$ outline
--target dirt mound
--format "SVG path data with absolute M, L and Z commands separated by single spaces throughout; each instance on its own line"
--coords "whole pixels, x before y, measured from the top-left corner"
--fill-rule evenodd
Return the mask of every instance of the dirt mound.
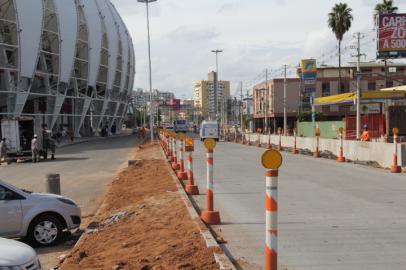
M 143 158 L 141 165 L 128 168 L 121 172 L 113 182 L 97 215 L 94 224 L 105 224 L 97 228 L 92 228 L 91 232 L 85 234 L 78 245 L 61 266 L 62 270 L 79 269 L 208 269 L 220 269 L 215 261 L 212 250 L 208 249 L 200 233 L 196 223 L 190 217 L 171 177 L 168 164 L 163 159 L 145 159 L 149 156 L 160 157 L 158 145 L 141 147 L 136 153 L 136 158 Z M 111 223 L 105 223 L 107 219 Z

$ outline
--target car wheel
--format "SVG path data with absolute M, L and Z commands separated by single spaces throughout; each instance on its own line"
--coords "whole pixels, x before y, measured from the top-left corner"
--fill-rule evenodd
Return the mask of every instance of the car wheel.
M 51 215 L 41 215 L 33 220 L 29 227 L 28 232 L 28 240 L 33 244 L 37 246 L 51 246 L 57 244 L 61 240 L 63 232 L 63 227 L 61 221 L 57 218 Z

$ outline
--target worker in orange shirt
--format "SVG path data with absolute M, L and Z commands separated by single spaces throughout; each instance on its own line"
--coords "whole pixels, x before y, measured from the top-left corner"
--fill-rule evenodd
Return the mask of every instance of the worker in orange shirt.
M 361 141 L 370 141 L 370 135 L 368 129 L 368 125 L 365 124 L 364 126 L 364 130 L 361 135 Z

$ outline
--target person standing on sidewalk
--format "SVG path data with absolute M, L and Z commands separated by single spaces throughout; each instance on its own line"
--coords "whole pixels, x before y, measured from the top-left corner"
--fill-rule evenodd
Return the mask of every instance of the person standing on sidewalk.
M 7 153 L 6 139 L 5 138 L 2 138 L 1 142 L 0 140 L 0 164 L 4 161 L 6 161 Z
M 56 136 L 54 135 L 52 135 L 49 139 L 49 147 L 51 151 L 51 159 L 54 160 L 55 158 L 56 141 Z
M 35 134 L 31 142 L 32 159 L 32 162 L 39 162 L 39 147 L 38 136 Z

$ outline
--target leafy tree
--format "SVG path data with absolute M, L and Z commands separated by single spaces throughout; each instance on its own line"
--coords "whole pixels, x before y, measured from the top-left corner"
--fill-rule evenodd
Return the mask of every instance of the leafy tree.
M 338 47 L 339 53 L 338 51 L 339 61 L 339 87 L 341 91 L 341 44 L 344 34 L 350 29 L 353 18 L 352 14 L 352 9 L 348 7 L 347 3 L 339 3 L 334 5 L 331 11 L 328 15 L 328 25 L 329 27 L 335 35 L 338 41 Z
M 375 15 L 388 14 L 395 13 L 398 11 L 398 7 L 396 6 L 394 6 L 393 0 L 383 0 L 383 2 L 381 3 L 376 4 L 374 11 Z

